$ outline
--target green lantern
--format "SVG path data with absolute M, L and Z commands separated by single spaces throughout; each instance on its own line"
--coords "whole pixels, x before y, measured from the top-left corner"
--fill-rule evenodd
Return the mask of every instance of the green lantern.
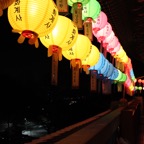
M 79 30 L 83 30 L 82 14 L 83 5 L 87 4 L 89 1 L 90 0 L 68 0 L 68 5 L 71 6 L 72 19 L 73 21 L 76 25 Z
M 90 0 L 87 4 L 83 5 L 82 15 L 82 19 L 84 22 L 84 35 L 88 36 L 88 37 L 91 41 L 93 40 L 92 27 L 92 23 L 93 19 L 95 19 L 99 16 L 101 11 L 101 7 L 98 1 L 94 0 Z

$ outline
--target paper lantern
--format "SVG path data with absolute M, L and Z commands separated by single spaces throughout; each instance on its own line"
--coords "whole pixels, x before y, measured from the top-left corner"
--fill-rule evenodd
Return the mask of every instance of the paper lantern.
M 18 39 L 18 43 L 23 43 L 25 39 L 25 38 L 29 38 L 29 44 L 35 44 L 35 47 L 39 47 L 38 38 L 44 36 L 50 32 L 52 31 L 56 24 L 58 19 L 58 10 L 53 0 L 47 0 L 49 1 L 41 0 L 21 0 L 15 2 L 11 5 L 8 8 L 8 18 L 9 22 L 13 29 L 13 32 L 16 32 L 20 34 L 20 36 Z
M 112 54 L 114 58 L 118 59 L 122 58 L 125 53 L 125 52 L 122 46 L 120 46 L 120 49 L 115 53 L 110 53 Z
M 83 5 L 82 16 L 82 20 L 84 20 L 84 22 L 87 18 L 91 18 L 94 19 L 98 17 L 100 13 L 101 9 L 101 7 L 98 1 L 96 0 L 90 0 L 88 3 L 84 4 Z
M 88 3 L 90 1 L 88 0 L 76 0 L 78 1 L 74 0 L 68 0 L 68 5 L 71 6 L 72 19 L 77 26 L 79 30 L 82 30 L 83 29 L 82 14 L 83 5 Z
M 58 20 L 55 27 L 54 28 L 50 33 L 43 37 L 40 37 L 40 40 L 45 47 L 48 48 L 48 57 L 52 56 L 52 74 L 51 76 L 52 80 L 51 80 L 53 85 L 57 85 L 58 66 L 58 60 L 61 61 L 62 59 L 62 50 L 67 50 L 71 48 L 73 46 L 77 39 L 78 35 L 78 30 L 76 26 L 73 22 L 73 21 L 66 17 L 61 15 L 59 15 L 58 18 Z
M 90 0 L 87 4 L 83 5 L 82 15 L 82 19 L 84 23 L 84 35 L 86 35 L 92 42 L 93 40 L 92 27 L 92 23 L 93 19 L 97 18 L 99 16 L 101 9 L 101 7 L 98 1 L 94 0 Z
M 76 66 L 75 65 L 78 61 L 79 65 L 79 68 L 81 68 L 82 64 L 81 66 L 81 61 L 83 60 L 90 54 L 91 50 L 91 42 L 85 35 L 79 34 L 78 33 L 78 37 L 74 45 L 68 50 L 62 51 L 62 55 L 67 59 L 71 61 L 72 66 Z
M 4 15 L 3 14 L 3 10 L 9 7 L 12 3 L 16 1 L 17 0 L 0 0 L 0 16 Z
M 109 43 L 113 40 L 113 38 L 115 35 L 113 31 L 111 31 L 110 35 L 105 38 L 102 42 L 103 49 L 104 48 L 106 48 Z
M 121 74 L 123 74 L 118 68 L 118 74 L 117 78 L 114 79 L 117 81 L 119 81 L 122 77 L 123 75 Z
M 89 70 L 88 70 L 90 67 L 95 65 L 98 61 L 100 57 L 100 53 L 98 49 L 95 45 L 92 45 L 92 48 L 90 54 L 83 60 L 82 61 L 82 66 L 83 70 L 87 73 L 85 74 L 89 74 Z
M 106 77 L 108 78 L 112 75 L 114 70 L 114 66 L 110 63 L 107 65 L 109 65 L 108 68 L 108 72 L 107 70 Z
M 119 78 L 119 82 L 123 83 L 124 82 L 128 79 L 127 78 L 126 74 L 122 73 L 122 76 L 120 80 Z
M 53 32 L 51 32 L 43 37 L 40 37 L 40 40 L 45 47 L 48 48 L 48 57 L 50 57 L 53 53 L 57 53 L 59 57 L 59 60 L 62 60 L 62 50 L 67 50 L 71 48 L 73 46 L 77 39 L 78 35 L 78 30 L 76 26 L 71 19 L 68 18 L 64 16 L 60 15 L 58 16 L 58 20 L 56 24 L 56 25 L 52 31 Z
M 98 72 L 98 73 L 103 75 L 103 77 L 106 77 L 106 73 L 108 72 L 108 64 L 109 62 L 106 58 L 103 66 Z
M 109 78 L 108 76 L 108 79 L 113 80 L 114 80 L 118 77 L 119 73 L 117 68 L 114 67 L 114 69 L 112 74 Z
M 118 42 L 119 42 L 117 37 L 115 36 L 114 36 L 111 41 L 110 41 L 106 47 L 106 49 L 108 52 L 113 50 L 118 44 Z
M 112 30 L 112 27 L 110 23 L 107 23 L 105 27 L 95 33 L 95 31 L 92 31 L 94 36 L 97 38 L 98 42 L 100 42 L 101 43 L 105 38 L 109 36 Z
M 95 33 L 101 29 L 104 28 L 108 21 L 107 15 L 102 11 L 101 11 L 98 17 L 93 20 L 92 23 L 92 31 L 94 31 L 94 33 Z
M 114 55 L 119 51 L 121 46 L 120 42 L 118 42 L 117 46 L 114 47 L 114 49 L 110 49 L 109 52 L 110 54 Z
M 98 61 L 95 65 L 90 67 L 89 70 L 97 70 L 98 71 L 99 70 L 104 66 L 105 62 L 105 58 L 103 54 L 101 53 L 100 52 L 100 57 Z
M 89 55 L 91 51 L 91 47 L 92 45 L 90 40 L 87 36 L 80 34 L 78 34 L 78 37 L 74 45 L 68 50 L 62 51 L 62 55 L 67 59 L 70 60 L 70 63 L 72 67 L 72 87 L 74 88 L 78 88 L 79 86 L 79 70 L 82 66 L 82 60 L 83 60 Z

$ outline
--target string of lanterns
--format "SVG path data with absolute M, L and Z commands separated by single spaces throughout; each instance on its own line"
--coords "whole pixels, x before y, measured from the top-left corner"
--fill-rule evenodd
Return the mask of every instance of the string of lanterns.
M 135 88 L 134 86 L 136 81 L 133 70 L 131 60 L 127 55 L 115 34 L 112 29 L 111 25 L 108 21 L 107 15 L 101 10 L 101 6 L 98 1 L 94 0 L 80 0 L 76 1 L 71 0 L 67 0 L 67 5 L 71 6 L 72 20 L 66 17 L 59 14 L 59 10 L 57 6 L 53 0 L 47 0 L 49 1 L 41 0 L 14 0 L 5 1 L 0 3 L 0 13 L 2 16 L 2 10 L 8 7 L 8 20 L 12 28 L 12 32 L 19 33 L 18 43 L 23 43 L 26 37 L 29 39 L 28 43 L 33 46 L 33 43 L 37 49 L 39 46 L 38 37 L 41 42 L 48 50 L 48 56 L 53 56 L 53 72 L 52 77 L 54 77 L 53 84 L 57 84 L 57 72 L 58 60 L 61 61 L 63 56 L 70 61 L 71 66 L 73 71 L 73 78 L 72 82 L 74 87 L 79 87 L 79 69 L 83 69 L 88 75 L 90 70 L 108 79 L 118 82 L 123 83 L 129 95 L 133 95 Z M 102 47 L 106 52 L 110 53 L 113 58 L 118 62 L 118 63 L 123 65 L 120 67 L 116 67 L 108 61 L 104 55 L 92 44 L 93 39 L 92 36 L 95 36 Z M 79 30 L 83 29 L 84 25 L 84 34 L 79 34 Z

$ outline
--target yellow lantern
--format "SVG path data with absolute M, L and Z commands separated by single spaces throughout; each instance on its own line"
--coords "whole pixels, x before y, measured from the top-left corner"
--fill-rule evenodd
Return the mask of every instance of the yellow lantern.
M 0 0 L 0 16 L 4 15 L 3 14 L 3 10 L 7 8 L 15 1 L 17 0 Z
M 91 51 L 89 55 L 83 60 L 82 59 L 82 64 L 83 70 L 87 73 L 85 74 L 89 74 L 89 69 L 90 67 L 95 65 L 98 61 L 100 57 L 100 53 L 98 49 L 95 45 L 92 45 Z
M 57 53 L 59 57 L 59 60 L 62 60 L 62 50 L 67 50 L 71 48 L 74 44 L 75 43 L 78 36 L 78 30 L 76 26 L 73 22 L 73 21 L 66 17 L 61 15 L 59 15 L 58 18 L 58 20 L 56 25 L 52 31 L 52 32 L 48 34 L 43 37 L 40 37 L 40 40 L 43 45 L 47 48 L 48 48 L 48 57 L 52 56 L 52 54 Z
M 67 59 L 71 61 L 72 68 L 73 67 L 77 66 L 75 65 L 78 64 L 79 66 L 80 69 L 82 65 L 80 64 L 82 64 L 81 61 L 83 60 L 90 54 L 91 50 L 91 43 L 90 39 L 86 36 L 81 34 L 78 34 L 78 37 L 75 43 L 72 48 L 68 49 L 70 50 L 62 51 L 62 55 Z
M 90 39 L 86 36 L 81 34 L 78 34 L 78 37 L 74 45 L 73 46 L 73 47 L 68 50 L 62 51 L 62 55 L 67 59 L 70 60 L 70 63 L 72 67 L 72 87 L 74 88 L 78 88 L 79 86 L 79 69 L 81 68 L 82 64 L 82 60 L 83 60 L 90 54 L 91 50 L 91 43 Z
M 29 38 L 29 44 L 35 44 L 36 49 L 39 45 L 38 40 L 38 38 L 44 36 L 50 32 L 52 31 L 52 30 L 55 26 L 58 19 L 58 10 L 53 0 L 47 0 L 49 1 L 41 0 L 21 0 L 15 2 L 11 5 L 8 8 L 8 18 L 9 22 L 13 29 L 13 32 L 19 33 L 20 35 L 20 37 L 18 39 L 18 43 L 23 43 L 25 39 L 25 38 Z
M 52 85 L 57 85 L 58 66 L 58 60 L 61 61 L 62 59 L 62 50 L 67 50 L 71 48 L 74 44 L 75 43 L 78 36 L 78 30 L 76 26 L 73 22 L 73 21 L 68 18 L 64 16 L 59 15 L 58 18 L 57 24 L 56 25 L 52 31 L 52 32 L 43 37 L 40 37 L 40 40 L 45 47 L 48 48 L 48 57 L 52 56 L 52 75 L 51 79 Z

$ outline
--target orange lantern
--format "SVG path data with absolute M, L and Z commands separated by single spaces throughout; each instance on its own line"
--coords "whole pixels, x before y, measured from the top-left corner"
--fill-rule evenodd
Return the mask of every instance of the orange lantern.
M 7 8 L 15 1 L 17 0 L 0 0 L 0 16 L 4 15 L 3 14 L 3 10 Z
M 78 34 L 78 37 L 74 45 L 68 50 L 62 51 L 62 55 L 67 59 L 70 60 L 70 63 L 72 67 L 72 87 L 75 88 L 79 87 L 79 69 L 81 68 L 82 64 L 82 60 L 83 60 L 90 54 L 91 50 L 91 45 L 92 45 L 90 40 L 87 36 L 80 34 Z
M 78 36 L 78 30 L 75 24 L 68 18 L 64 16 L 59 15 L 58 17 L 58 21 L 57 21 L 56 25 L 52 31 L 52 32 L 43 37 L 40 37 L 40 40 L 45 47 L 48 48 L 48 57 L 52 56 L 52 84 L 57 85 L 58 65 L 58 60 L 61 61 L 62 59 L 62 50 L 67 50 L 71 48 L 74 44 L 75 43 Z
M 82 61 L 82 66 L 83 70 L 87 73 L 85 74 L 89 74 L 89 69 L 90 67 L 95 65 L 98 61 L 100 57 L 100 53 L 98 49 L 95 45 L 92 45 L 91 51 L 89 55 L 83 60 Z
M 29 44 L 35 44 L 36 49 L 39 45 L 38 40 L 38 38 L 44 36 L 50 32 L 52 31 L 52 30 L 55 26 L 58 19 L 58 10 L 53 0 L 47 0 L 49 1 L 41 0 L 21 0 L 15 2 L 11 5 L 8 8 L 8 18 L 9 22 L 13 29 L 13 32 L 19 33 L 20 35 L 20 37 L 18 39 L 18 43 L 23 43 L 25 39 L 25 38 L 29 38 Z

